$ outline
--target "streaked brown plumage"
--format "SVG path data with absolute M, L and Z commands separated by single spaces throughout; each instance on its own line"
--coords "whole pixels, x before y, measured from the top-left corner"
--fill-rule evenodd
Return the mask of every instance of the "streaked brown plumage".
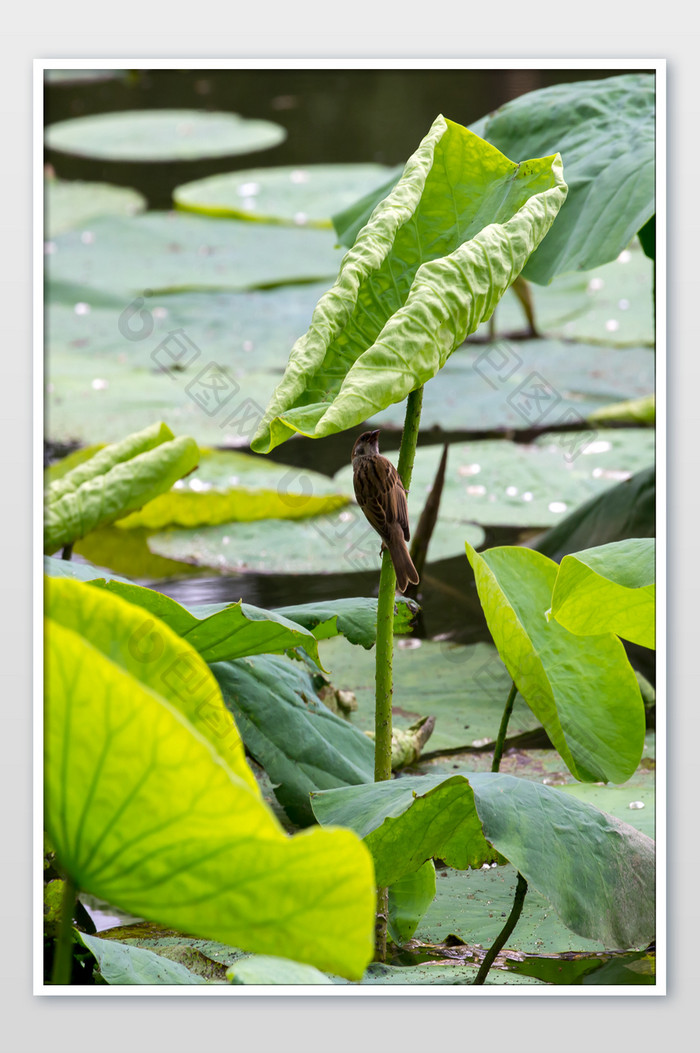
M 389 551 L 397 578 L 397 587 L 403 594 L 410 583 L 419 584 L 419 577 L 410 557 L 406 543 L 410 538 L 406 492 L 396 469 L 388 459 L 379 454 L 378 443 L 378 430 L 363 433 L 355 442 L 352 453 L 355 496 L 366 518 L 382 539 L 382 550 L 386 547 Z

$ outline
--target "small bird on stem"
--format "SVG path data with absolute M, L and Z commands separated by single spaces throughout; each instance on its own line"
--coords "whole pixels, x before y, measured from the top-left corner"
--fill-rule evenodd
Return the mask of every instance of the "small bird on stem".
M 413 564 L 406 543 L 410 538 L 406 492 L 396 469 L 390 461 L 379 453 L 378 444 L 379 430 L 364 432 L 355 442 L 352 452 L 355 494 L 359 505 L 368 521 L 382 539 L 382 550 L 388 548 L 396 575 L 398 590 L 403 593 L 410 583 L 418 585 L 419 576 Z

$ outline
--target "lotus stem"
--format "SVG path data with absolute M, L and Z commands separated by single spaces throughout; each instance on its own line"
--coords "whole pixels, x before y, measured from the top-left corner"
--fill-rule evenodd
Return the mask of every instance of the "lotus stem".
M 392 777 L 391 755 L 392 731 L 394 605 L 395 601 L 396 578 L 389 551 L 384 550 L 380 578 L 377 615 L 375 701 L 375 782 L 388 780 Z M 422 386 L 409 394 L 399 456 L 398 471 L 405 489 L 409 489 L 412 474 L 420 422 L 423 393 Z M 386 889 L 380 888 L 378 892 L 375 956 L 380 962 L 386 959 L 387 905 L 388 894 Z
M 51 985 L 69 985 L 71 981 L 72 969 L 73 939 L 73 918 L 77 896 L 77 887 L 71 876 L 65 876 L 58 935 L 55 942 L 54 951 L 54 958 L 51 977 Z
M 491 771 L 497 773 L 500 769 L 500 765 L 509 722 L 517 692 L 517 686 L 513 681 L 504 709 L 494 749 L 494 754 Z
M 524 877 L 518 872 L 517 882 L 513 904 L 510 914 L 503 928 L 484 958 L 472 985 L 483 985 L 491 966 L 513 931 L 521 914 L 528 885 Z

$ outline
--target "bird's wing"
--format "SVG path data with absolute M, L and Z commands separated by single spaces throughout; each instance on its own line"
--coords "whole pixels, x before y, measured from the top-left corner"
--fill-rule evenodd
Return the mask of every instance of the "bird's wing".
M 391 470 L 388 474 L 389 482 L 387 486 L 387 523 L 398 522 L 403 532 L 405 541 L 410 541 L 410 535 L 406 493 L 397 471 L 391 463 L 387 461 Z

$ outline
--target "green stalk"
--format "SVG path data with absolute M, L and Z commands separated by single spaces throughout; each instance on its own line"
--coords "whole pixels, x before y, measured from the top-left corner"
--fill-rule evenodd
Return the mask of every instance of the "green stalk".
M 385 550 L 383 554 L 379 588 L 377 619 L 375 697 L 375 782 L 391 779 L 392 706 L 393 690 L 393 639 L 396 578 L 389 551 Z M 423 393 L 422 386 L 409 394 L 399 456 L 398 471 L 405 489 L 409 489 L 412 474 L 420 422 Z M 386 955 L 387 905 L 387 889 L 378 889 L 376 936 L 376 958 L 384 962 Z
M 528 887 L 527 882 L 518 871 L 517 882 L 513 905 L 509 916 L 504 927 L 483 960 L 476 977 L 473 982 L 474 985 L 483 985 L 490 968 L 498 954 L 505 944 L 515 927 L 522 911 L 524 900 Z
M 494 754 L 491 771 L 496 772 L 500 771 L 500 763 L 507 732 L 508 725 L 517 692 L 517 687 L 513 681 L 504 709 L 494 750 Z
M 73 917 L 77 896 L 77 887 L 71 876 L 66 876 L 63 893 L 58 935 L 55 942 L 54 951 L 54 958 L 51 977 L 51 985 L 69 985 L 71 981 L 72 967 L 73 937 Z

